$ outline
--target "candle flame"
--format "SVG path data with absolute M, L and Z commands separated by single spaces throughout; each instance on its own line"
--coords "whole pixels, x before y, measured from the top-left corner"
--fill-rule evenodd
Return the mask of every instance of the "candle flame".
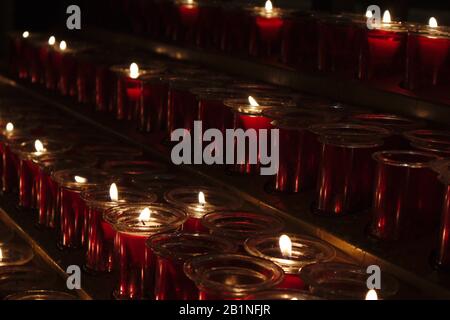
M 257 101 L 251 96 L 249 96 L 248 99 L 249 102 L 252 107 L 258 107 L 259 105 Z
M 438 23 L 436 18 L 435 17 L 431 17 L 429 20 L 429 27 L 433 28 L 437 28 L 438 27 Z
M 385 23 L 390 23 L 392 22 L 391 17 L 391 15 L 389 11 L 390 10 L 386 10 L 383 14 L 382 22 Z
M 56 40 L 55 36 L 50 36 L 48 40 L 48 44 L 52 46 L 55 45 L 56 41 Z
M 140 214 L 139 219 L 142 222 L 149 221 L 151 218 L 151 212 L 149 208 L 147 206 L 146 208 L 142 210 Z
M 378 300 L 378 296 L 375 290 L 373 289 L 372 289 L 368 291 L 366 295 L 365 300 Z
M 267 12 L 271 12 L 273 9 L 273 5 L 271 1 L 269 0 L 267 0 L 265 3 L 265 9 Z
M 139 76 L 139 67 L 136 63 L 132 63 L 129 68 L 129 72 L 130 78 L 135 79 L 137 79 Z
M 110 188 L 109 192 L 111 201 L 115 201 L 115 202 L 119 201 L 118 189 L 116 184 L 114 183 L 112 183 L 110 187 Z
M 3 253 L 1 247 L 0 249 L 0 261 L 4 260 L 3 259 Z
M 367 10 L 365 16 L 368 18 L 372 18 L 373 16 L 373 12 L 371 10 Z
M 28 31 L 24 31 L 22 35 L 22 37 L 26 39 L 27 38 L 31 35 L 30 34 Z
M 204 193 L 203 192 L 199 192 L 198 199 L 199 204 L 203 206 L 206 204 L 206 198 Z
M 7 123 L 6 127 L 6 131 L 8 132 L 12 132 L 14 130 L 14 126 L 13 123 L 9 122 L 10 123 Z
M 87 179 L 83 177 L 79 176 L 75 176 L 74 179 L 77 183 L 83 184 L 87 182 Z
M 289 236 L 285 235 L 282 235 L 279 240 L 279 245 L 281 252 L 283 256 L 284 257 L 288 258 L 292 256 L 292 242 Z
M 60 43 L 59 47 L 61 51 L 65 51 L 67 49 L 67 45 L 66 41 L 62 40 Z
M 46 150 L 43 144 L 40 140 L 36 140 L 34 145 L 35 147 L 36 152 L 41 153 L 46 151 Z

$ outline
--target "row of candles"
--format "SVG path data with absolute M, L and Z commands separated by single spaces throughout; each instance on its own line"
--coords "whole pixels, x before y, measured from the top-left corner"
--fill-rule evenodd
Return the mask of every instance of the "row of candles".
M 4 192 L 11 192 L 18 186 L 19 204 L 25 214 L 35 220 L 42 232 L 55 232 L 61 250 L 85 250 L 85 271 L 97 275 L 113 272 L 117 281 L 113 295 L 118 299 L 155 299 L 159 300 L 184 299 L 319 299 L 313 293 L 323 298 L 337 298 L 372 299 L 379 294 L 385 299 L 398 291 L 398 283 L 387 275 L 382 290 L 367 292 L 365 269 L 351 264 L 332 262 L 336 255 L 335 249 L 320 240 L 297 234 L 281 234 L 286 225 L 279 217 L 243 210 L 244 204 L 238 197 L 220 188 L 189 186 L 189 178 L 177 173 L 171 174 L 165 165 L 148 159 L 139 150 L 119 145 L 112 145 L 112 141 L 80 123 L 70 123 L 50 107 L 28 104 L 20 100 L 6 100 L 0 111 L 2 123 L 2 185 Z M 23 265 L 31 261 L 30 249 L 11 245 L 9 234 L 0 229 L 0 268 Z M 64 293 L 36 290 L 12 294 L 9 299 L 69 299 Z M 335 289 L 336 276 L 330 276 L 330 270 L 339 271 L 338 279 L 344 283 L 341 289 Z M 71 132 L 70 128 L 77 128 L 73 135 L 57 138 L 63 132 Z M 344 287 L 346 283 L 352 283 L 351 289 Z
M 351 77 L 363 80 L 377 80 L 392 79 L 398 85 L 409 90 L 420 92 L 431 87 L 441 88 L 442 94 L 446 94 L 445 86 L 450 82 L 450 28 L 440 27 L 436 18 L 431 17 L 428 24 L 406 23 L 392 20 L 389 10 L 385 11 L 379 24 L 372 21 L 373 29 L 368 29 L 367 22 L 373 15 L 372 11 L 360 14 L 345 14 L 336 15 L 314 12 L 301 12 L 291 9 L 278 8 L 269 0 L 255 7 L 249 3 L 187 0 L 121 1 L 111 2 L 110 10 L 104 10 L 103 2 L 90 3 L 91 7 L 103 19 L 96 19 L 95 23 L 100 23 L 104 27 L 127 26 L 127 17 L 132 33 L 156 39 L 174 41 L 183 45 L 190 45 L 215 51 L 220 50 L 228 54 L 247 55 L 307 72 L 330 72 L 343 77 Z M 120 14 L 120 18 L 116 17 L 115 12 Z

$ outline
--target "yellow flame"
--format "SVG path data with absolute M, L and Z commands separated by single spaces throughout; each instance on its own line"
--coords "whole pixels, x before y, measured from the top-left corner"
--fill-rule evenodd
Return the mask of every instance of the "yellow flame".
M 137 79 L 139 76 L 139 67 L 136 63 L 132 63 L 129 68 L 129 74 L 130 78 L 135 79 Z
M 438 23 L 436 18 L 435 17 L 431 17 L 429 20 L 429 27 L 433 28 L 437 28 L 438 27 Z
M 114 183 L 112 183 L 110 187 L 110 188 L 109 192 L 111 201 L 115 201 L 115 202 L 119 201 L 119 197 L 117 185 Z
M 151 212 L 149 208 L 147 207 L 141 211 L 139 218 L 139 220 L 143 222 L 148 221 L 151 219 Z
M 6 131 L 8 132 L 12 132 L 14 130 L 14 126 L 13 123 L 9 122 L 10 123 L 7 123 L 6 127 Z
M 390 10 L 386 10 L 383 14 L 382 22 L 385 23 L 390 23 L 392 22 L 391 17 L 391 15 L 389 11 Z
M 52 46 L 55 45 L 56 41 L 56 40 L 55 36 L 50 36 L 48 40 L 48 44 Z
M 28 31 L 24 31 L 22 35 L 22 37 L 26 39 L 27 38 L 31 35 L 30 34 Z
M 257 101 L 251 96 L 248 97 L 249 104 L 253 107 L 258 107 L 259 105 Z
M 77 183 L 83 184 L 87 182 L 87 179 L 83 177 L 79 176 L 75 176 L 74 179 Z
M 378 296 L 375 290 L 373 289 L 372 289 L 368 291 L 366 295 L 365 300 L 378 300 Z
M 203 206 L 206 204 L 206 198 L 204 193 L 203 192 L 199 192 L 198 199 L 199 204 Z
M 265 3 L 265 10 L 269 12 L 271 12 L 273 9 L 273 5 L 271 1 L 269 0 L 267 0 Z
M 371 10 L 367 10 L 365 16 L 368 18 L 372 18 L 373 16 L 373 12 Z
M 292 256 L 292 242 L 289 236 L 285 235 L 282 235 L 279 240 L 279 245 L 281 252 L 283 256 L 284 257 L 288 258 Z
M 61 51 L 65 51 L 67 49 L 67 45 L 66 41 L 62 40 L 59 45 L 59 47 Z
M 46 151 L 46 150 L 43 144 L 40 140 L 36 140 L 34 145 L 35 147 L 36 152 L 41 153 Z

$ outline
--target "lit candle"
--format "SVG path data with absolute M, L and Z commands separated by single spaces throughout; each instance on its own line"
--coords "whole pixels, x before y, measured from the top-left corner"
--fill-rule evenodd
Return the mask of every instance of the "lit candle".
M 378 300 L 378 296 L 376 290 L 372 289 L 368 291 L 366 295 L 365 300 Z
M 39 156 L 46 152 L 47 151 L 42 142 L 38 139 L 39 140 L 35 140 L 34 147 L 35 145 L 35 155 Z
M 138 219 L 143 224 L 141 225 L 146 226 L 151 220 L 151 210 L 147 207 L 146 206 L 141 212 Z
M 133 62 L 130 66 L 129 69 L 129 76 L 131 79 L 135 79 L 139 78 L 140 73 L 138 64 Z
M 76 183 L 82 184 L 87 183 L 87 179 L 83 177 L 77 176 L 75 176 L 74 179 Z
M 66 41 L 62 40 L 59 45 L 59 49 L 62 51 L 68 50 L 67 49 L 67 45 Z
M 50 36 L 48 40 L 48 44 L 51 46 L 54 46 L 56 44 L 56 40 L 55 36 Z
M 282 235 L 279 240 L 279 244 L 281 253 L 283 257 L 287 258 L 291 258 L 292 256 L 292 242 L 289 236 L 285 235 Z
M 110 187 L 110 197 L 111 201 L 116 202 L 120 201 L 119 200 L 119 195 L 117 185 L 114 183 L 112 183 Z
M 25 39 L 29 38 L 30 34 L 28 31 L 24 31 L 22 35 L 23 38 Z

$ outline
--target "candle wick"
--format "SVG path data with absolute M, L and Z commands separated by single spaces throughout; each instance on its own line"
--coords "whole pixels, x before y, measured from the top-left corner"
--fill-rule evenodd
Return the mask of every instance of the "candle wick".
M 141 220 L 141 221 L 144 227 L 145 225 L 146 227 L 146 224 L 144 220 Z

